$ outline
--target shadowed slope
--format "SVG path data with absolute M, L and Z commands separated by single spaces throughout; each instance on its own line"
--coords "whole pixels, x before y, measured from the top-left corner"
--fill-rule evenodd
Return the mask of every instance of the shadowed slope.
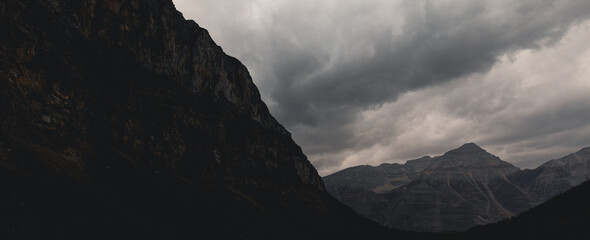
M 246 69 L 239 61 L 225 54 L 211 39 L 207 32 L 192 21 L 186 21 L 169 0 L 9 0 L 0 2 L 0 86 L 0 212 L 1 239 L 88 239 L 137 238 L 176 239 L 212 236 L 222 239 L 299 239 L 352 236 L 378 237 L 384 234 L 404 234 L 385 229 L 363 219 L 328 195 L 320 177 L 286 130 L 270 115 Z

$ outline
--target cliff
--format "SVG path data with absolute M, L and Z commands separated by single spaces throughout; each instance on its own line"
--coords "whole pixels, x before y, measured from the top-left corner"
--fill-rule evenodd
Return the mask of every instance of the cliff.
M 212 40 L 207 31 L 192 21 L 186 21 L 169 0 L 8 0 L 0 2 L 0 126 L 0 211 L 1 235 L 3 239 L 66 239 L 145 238 L 174 239 L 213 235 L 218 238 L 277 239 L 312 238 L 357 234 L 368 229 L 374 234 L 389 232 L 361 218 L 329 196 L 320 177 L 286 130 L 271 116 L 247 70 L 238 60 L 225 54 Z

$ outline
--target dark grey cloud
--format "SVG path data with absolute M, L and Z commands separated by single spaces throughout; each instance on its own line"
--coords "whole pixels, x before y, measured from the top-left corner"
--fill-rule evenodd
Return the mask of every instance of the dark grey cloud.
M 354 34 L 358 29 L 349 28 L 345 23 L 338 26 L 337 30 L 351 32 L 350 34 L 363 36 L 353 40 L 341 51 L 356 51 L 355 45 L 369 44 L 368 51 L 375 52 L 364 58 L 351 53 L 348 58 L 338 59 L 333 63 L 316 58 L 319 45 L 305 43 L 304 48 L 298 48 L 299 41 L 290 41 L 281 39 L 277 45 L 272 47 L 278 55 L 271 57 L 278 61 L 272 61 L 276 81 L 280 81 L 282 87 L 271 93 L 271 97 L 284 107 L 276 109 L 275 114 L 288 125 L 299 124 L 312 124 L 325 119 L 323 111 L 354 111 L 359 108 L 394 100 L 401 93 L 411 90 L 455 79 L 472 73 L 488 71 L 493 65 L 501 54 L 525 48 L 537 48 L 556 41 L 562 36 L 565 29 L 573 22 L 587 16 L 590 11 L 590 3 L 580 6 L 560 6 L 558 2 L 525 2 L 513 9 L 503 8 L 503 14 L 496 16 L 490 16 L 484 1 L 474 1 L 464 2 L 461 7 L 465 11 L 455 12 L 450 10 L 459 4 L 437 4 L 431 1 L 414 1 L 406 8 L 418 8 L 419 14 L 412 13 L 404 17 L 401 33 L 395 35 L 387 25 L 365 34 Z M 306 75 L 323 68 L 325 64 L 332 64 L 330 69 L 311 76 Z M 305 41 L 306 34 L 302 33 L 295 36 Z M 331 34 L 326 34 L 325 38 L 338 37 Z M 337 106 L 348 106 L 344 110 Z M 281 51 L 283 47 L 290 50 Z
M 516 88 L 511 84 L 522 84 L 519 80 L 495 82 L 486 78 L 499 64 L 501 58 L 511 60 L 523 50 L 543 51 L 561 43 L 563 38 L 572 28 L 590 17 L 590 2 L 581 0 L 529 1 L 308 1 L 282 1 L 248 0 L 244 1 L 174 0 L 177 5 L 187 18 L 192 18 L 211 32 L 213 37 L 228 53 L 237 57 L 247 65 L 273 115 L 290 130 L 316 167 L 323 173 L 354 164 L 399 160 L 437 152 L 449 147 L 441 142 L 451 143 L 478 140 L 498 150 L 502 144 L 523 144 L 528 138 L 538 138 L 567 130 L 586 126 L 588 107 L 573 98 L 551 114 L 541 112 L 509 115 L 523 111 L 519 94 L 536 94 Z M 440 137 L 428 131 L 422 132 L 433 136 L 408 136 L 414 127 L 432 127 L 437 117 L 444 121 L 451 121 Z M 465 84 L 475 85 L 483 81 L 489 81 L 487 89 L 475 88 L 464 89 Z M 377 113 L 382 120 L 369 119 L 370 113 Z M 552 109 L 554 102 L 535 109 Z M 482 125 L 473 126 L 468 123 L 475 118 Z M 430 101 L 427 92 L 438 98 L 437 102 Z M 424 99 L 405 100 L 419 94 Z M 580 140 L 572 144 L 577 146 L 586 138 L 580 135 Z M 453 129 L 454 124 L 471 126 Z M 526 79 L 529 74 L 517 76 Z M 434 111 L 443 111 L 436 117 Z M 485 99 L 494 99 L 491 104 Z M 402 101 L 407 106 L 399 106 Z

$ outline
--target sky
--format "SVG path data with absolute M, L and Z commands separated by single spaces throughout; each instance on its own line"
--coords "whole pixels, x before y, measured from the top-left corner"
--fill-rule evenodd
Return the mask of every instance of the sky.
M 289 130 L 308 158 L 322 176 L 353 166 L 400 163 L 427 155 L 436 156 L 469 142 L 474 142 L 491 153 L 521 168 L 534 168 L 546 161 L 564 156 L 590 146 L 590 8 L 588 0 L 496 0 L 492 1 L 460 0 L 174 0 L 177 9 L 206 29 L 226 53 L 239 59 L 248 69 L 264 100 L 274 117 Z

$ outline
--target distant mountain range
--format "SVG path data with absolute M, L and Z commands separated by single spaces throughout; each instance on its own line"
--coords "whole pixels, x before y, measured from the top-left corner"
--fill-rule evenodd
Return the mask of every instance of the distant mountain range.
M 408 161 L 404 164 L 383 164 L 377 167 L 367 166 L 352 167 L 335 173 L 323 178 L 328 192 L 358 213 L 387 227 L 417 231 L 462 231 L 475 226 L 495 222 L 512 217 L 537 205 L 556 195 L 581 183 L 590 177 L 590 148 L 586 148 L 562 158 L 549 161 L 532 170 L 522 170 L 485 151 L 474 143 L 468 143 L 441 156 L 432 158 L 427 156 L 419 159 Z

